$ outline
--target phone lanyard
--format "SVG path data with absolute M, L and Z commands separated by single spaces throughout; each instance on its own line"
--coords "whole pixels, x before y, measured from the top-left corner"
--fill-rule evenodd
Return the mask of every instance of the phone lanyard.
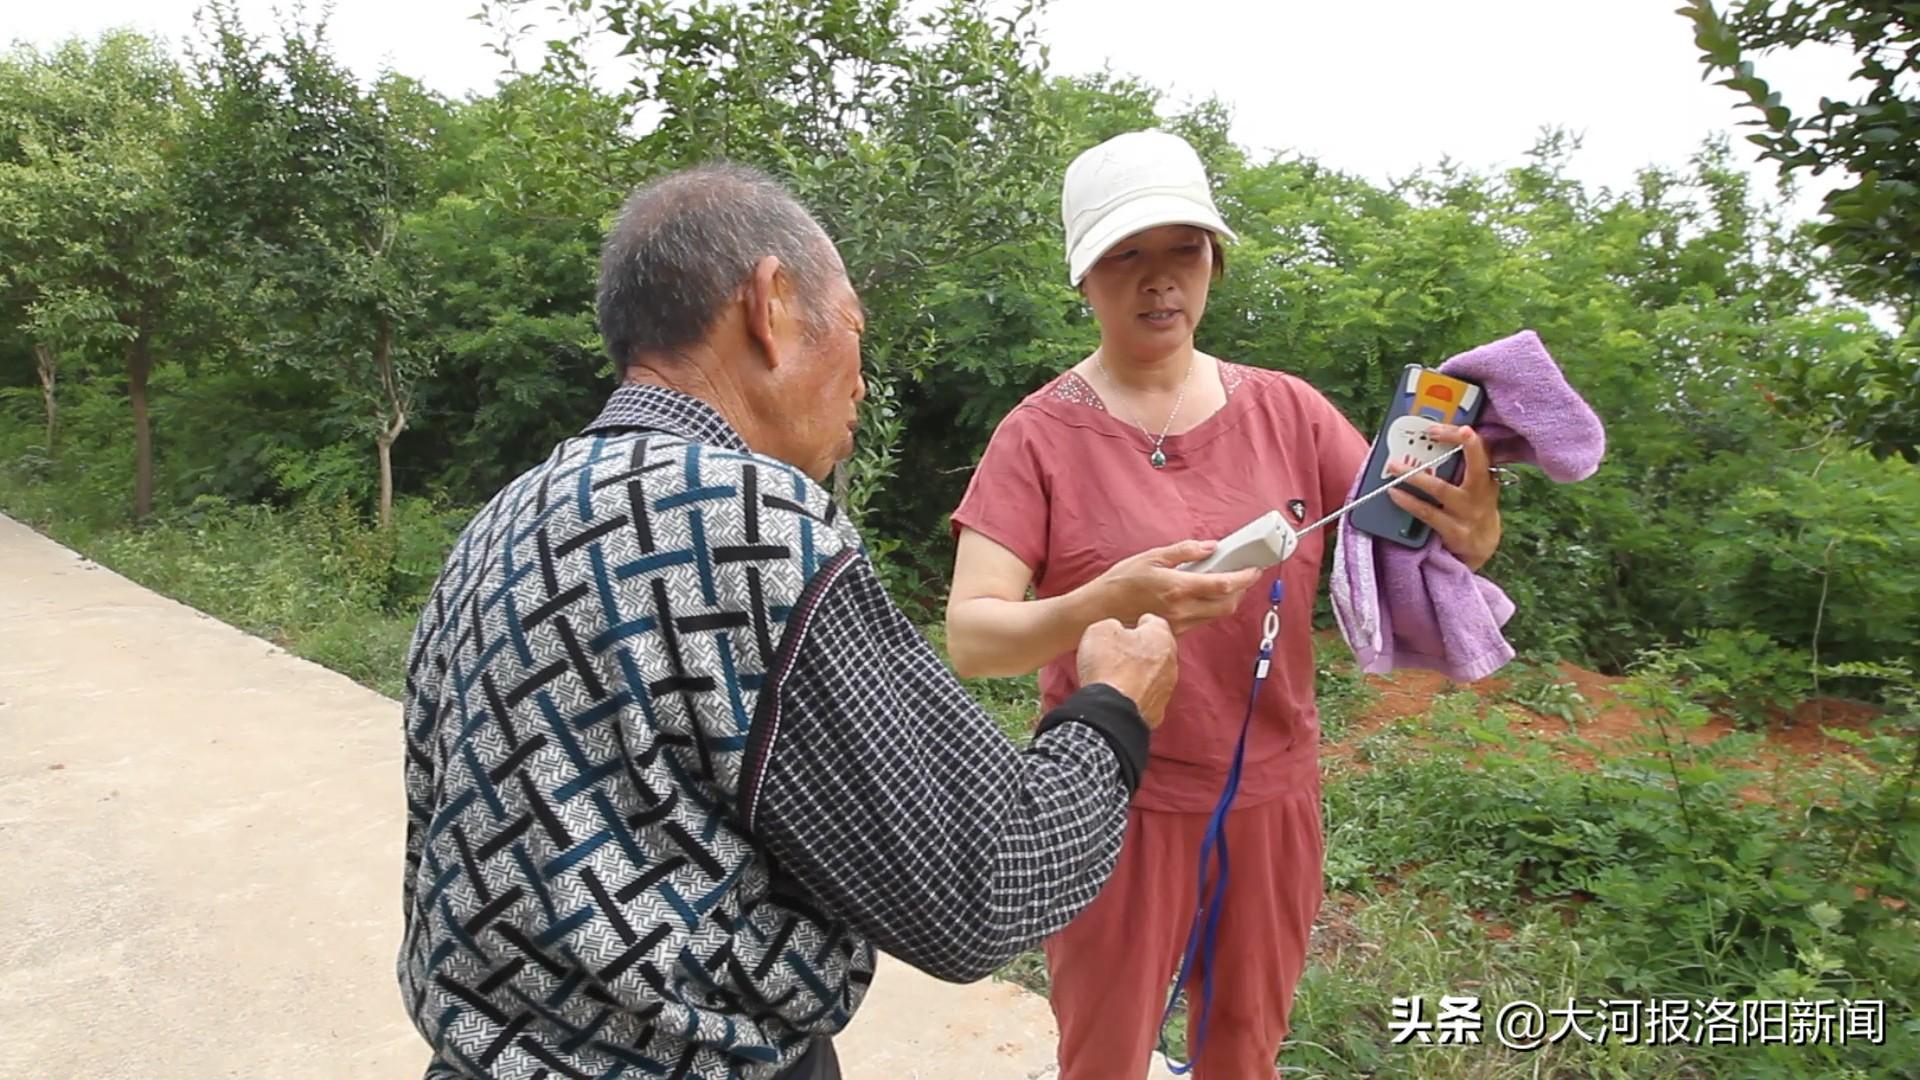
M 1247 709 L 1226 781 L 1202 840 L 1195 913 L 1176 979 L 1164 1011 L 1157 1037 L 1157 1047 L 1176 1076 L 1190 1072 L 1205 1040 L 1211 1004 L 1217 935 L 1229 873 L 1229 855 L 1225 829 L 1227 815 L 1236 797 L 1240 781 L 1250 723 L 1259 692 L 1269 672 L 1273 650 L 1280 627 L 1280 608 L 1284 593 L 1284 584 L 1276 579 L 1270 592 L 1270 609 L 1266 615 Z M 1166 1029 L 1188 981 L 1196 954 L 1202 959 L 1201 1000 L 1196 1023 L 1191 1034 L 1192 1057 L 1184 1064 L 1176 1064 L 1166 1044 Z M 1208 872 L 1217 846 L 1218 872 L 1210 899 L 1208 891 Z

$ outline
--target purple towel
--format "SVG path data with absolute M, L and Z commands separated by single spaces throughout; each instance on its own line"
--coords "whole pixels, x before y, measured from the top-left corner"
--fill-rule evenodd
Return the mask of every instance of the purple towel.
M 1457 682 L 1470 682 L 1491 674 L 1513 658 L 1515 652 L 1500 632 L 1515 608 L 1501 588 L 1471 572 L 1435 538 L 1418 550 L 1382 542 L 1352 527 L 1349 516 L 1342 518 L 1336 536 L 1330 591 L 1335 616 L 1363 671 L 1380 674 L 1399 667 L 1438 670 Z M 1525 331 L 1448 359 L 1438 370 L 1481 384 L 1487 396 L 1476 430 L 1487 445 L 1492 463 L 1531 462 L 1558 483 L 1582 480 L 1596 471 L 1605 451 L 1605 432 L 1596 414 L 1569 385 L 1534 331 Z M 1356 496 L 1361 480 L 1357 476 L 1347 498 Z

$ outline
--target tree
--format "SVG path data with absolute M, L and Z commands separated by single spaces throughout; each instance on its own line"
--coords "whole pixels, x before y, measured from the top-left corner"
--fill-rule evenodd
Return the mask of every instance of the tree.
M 14 235 L 12 245 L 0 239 L 0 263 L 0 311 L 10 315 L 0 340 L 11 339 L 5 343 L 30 354 L 38 386 L 45 427 L 44 445 L 50 459 L 57 456 L 58 430 L 58 406 L 57 387 L 59 368 L 57 354 L 44 338 L 45 328 L 36 326 L 29 310 L 38 298 L 37 288 L 18 271 L 22 261 L 32 256 L 17 241 L 22 238 Z M 0 387 L 0 399 L 18 393 L 17 388 Z
M 898 0 L 763 0 L 682 8 L 657 0 L 614 0 L 601 6 L 607 26 L 636 58 L 634 96 L 663 110 L 658 126 L 643 140 L 643 156 L 661 169 L 719 156 L 758 165 L 783 178 L 824 223 L 873 313 L 868 332 L 869 397 L 859 455 L 843 481 L 843 493 L 856 514 L 866 507 L 895 467 L 903 429 L 898 405 L 903 382 L 919 378 L 942 354 L 942 341 L 923 304 L 939 273 L 1047 226 L 1033 197 L 1035 165 L 1053 158 L 1054 124 L 1036 104 L 1044 85 L 1032 7 L 1022 7 L 1003 18 L 991 15 L 983 0 L 950 0 L 914 19 Z
M 430 355 L 417 346 L 432 276 L 410 218 L 423 201 L 436 139 L 446 122 L 446 107 L 410 79 L 389 73 L 366 89 L 331 54 L 324 23 L 284 26 L 278 47 L 270 52 L 248 36 L 229 3 L 211 5 L 211 56 L 199 66 L 206 106 L 196 117 L 198 210 L 203 239 L 224 254 L 254 313 L 248 350 L 269 367 L 296 370 L 330 385 L 336 393 L 334 413 L 346 432 L 374 443 L 378 469 L 377 515 L 383 529 L 391 524 L 394 488 L 392 449 L 412 417 L 417 383 L 430 366 Z
M 118 353 L 131 407 L 134 442 L 134 514 L 145 518 L 153 508 L 154 449 L 147 390 L 161 346 L 177 329 L 174 316 L 197 280 L 185 240 L 188 223 L 178 168 L 187 87 L 179 69 L 152 41 L 133 33 L 114 31 L 91 46 L 73 40 L 46 54 L 21 45 L 0 66 L 0 244 L 6 255 L 8 289 L 25 308 L 24 330 L 32 342 L 45 398 L 50 442 L 57 428 L 56 385 L 61 359 Z
M 1848 364 L 1819 368 L 1790 363 L 1774 369 L 1776 402 L 1782 410 L 1820 417 L 1881 457 L 1895 454 L 1920 462 L 1920 93 L 1920 6 L 1899 0 L 1733 0 L 1723 12 L 1709 0 L 1690 0 L 1679 10 L 1692 21 L 1707 73 L 1728 72 L 1719 83 L 1745 95 L 1742 104 L 1760 115 L 1746 124 L 1764 129 L 1748 137 L 1785 172 L 1843 170 L 1852 179 L 1823 198 L 1823 222 L 1814 235 L 1832 251 L 1840 283 L 1857 298 L 1892 306 L 1906 331 L 1886 348 L 1858 353 Z M 1810 43 L 1848 47 L 1859 60 L 1851 81 L 1867 86 L 1857 99 L 1822 97 L 1816 113 L 1798 114 L 1756 72 L 1753 57 Z
M 414 431 L 426 446 L 408 459 L 454 497 L 480 500 L 532 463 L 539 449 L 571 434 L 603 402 L 609 362 L 599 337 L 595 308 L 597 253 L 602 236 L 626 192 L 642 174 L 635 139 L 625 129 L 634 106 L 625 93 L 599 91 L 578 62 L 555 53 L 543 70 L 511 76 L 490 96 L 459 107 L 447 131 L 434 189 L 442 194 L 412 224 L 440 279 L 427 308 L 428 346 L 437 358 L 436 377 L 423 387 Z

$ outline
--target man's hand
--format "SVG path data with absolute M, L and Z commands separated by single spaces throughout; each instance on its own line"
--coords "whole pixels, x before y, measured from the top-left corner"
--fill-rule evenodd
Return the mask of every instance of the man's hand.
M 1202 574 L 1174 568 L 1207 557 L 1218 545 L 1213 541 L 1191 540 L 1151 549 L 1119 561 L 1095 580 L 1096 586 L 1105 589 L 1111 599 L 1105 610 L 1123 622 L 1132 623 L 1148 612 L 1163 618 L 1176 636 L 1234 611 L 1245 593 L 1263 572 L 1259 567 L 1227 573 Z
M 1464 446 L 1465 465 L 1460 485 L 1451 484 L 1426 469 L 1405 482 L 1400 488 L 1417 487 L 1440 503 L 1437 507 L 1397 488 L 1386 493 L 1397 505 L 1431 527 L 1444 547 L 1477 573 L 1495 553 L 1503 532 L 1498 505 L 1499 485 L 1491 475 L 1490 460 L 1484 443 L 1471 428 L 1434 424 L 1427 432 L 1434 441 Z M 1396 476 L 1409 470 L 1396 464 L 1389 467 Z
M 1168 623 L 1154 614 L 1144 614 L 1132 630 L 1111 618 L 1092 624 L 1083 635 L 1076 654 L 1080 684 L 1106 683 L 1133 701 L 1150 729 L 1159 727 L 1177 679 L 1177 647 Z

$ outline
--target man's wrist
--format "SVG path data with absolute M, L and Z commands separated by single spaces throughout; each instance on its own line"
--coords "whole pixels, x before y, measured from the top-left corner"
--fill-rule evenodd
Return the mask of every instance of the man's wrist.
M 1151 732 L 1133 699 L 1108 683 L 1096 682 L 1083 686 L 1043 717 L 1036 731 L 1036 739 L 1064 723 L 1077 722 L 1091 727 L 1105 738 L 1113 750 L 1129 794 L 1136 791 L 1147 763 Z

